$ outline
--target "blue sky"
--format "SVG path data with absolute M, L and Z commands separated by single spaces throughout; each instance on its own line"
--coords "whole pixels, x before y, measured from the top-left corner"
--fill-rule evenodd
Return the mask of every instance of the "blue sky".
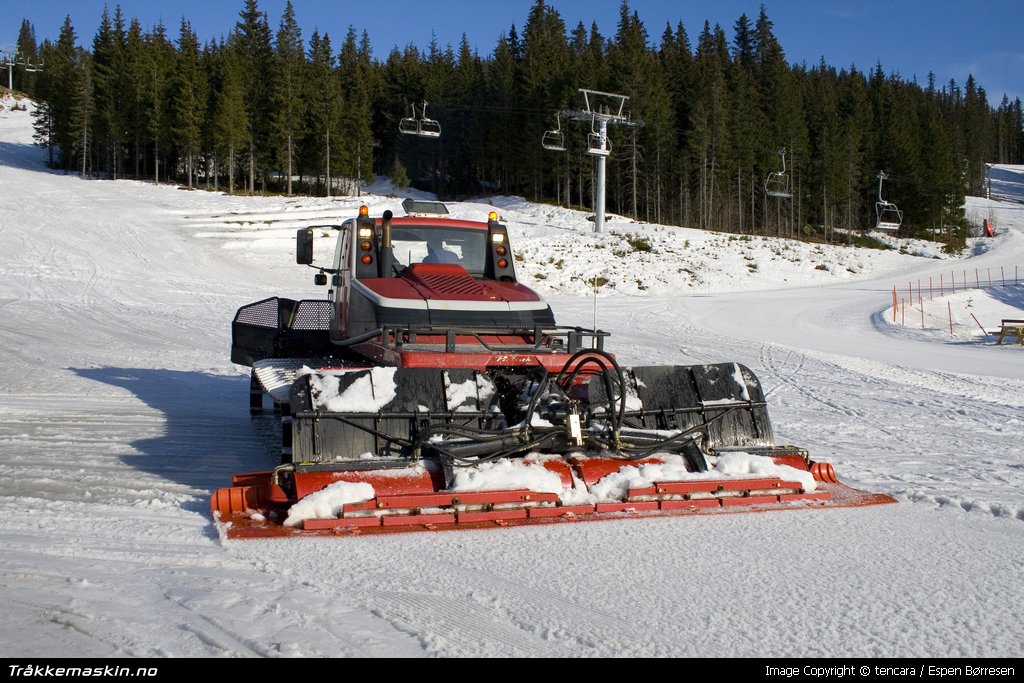
M 763 3 L 790 63 L 816 64 L 822 56 L 832 66 L 869 70 L 879 61 L 887 73 L 896 73 L 924 84 L 931 70 L 941 85 L 953 79 L 962 86 L 969 73 L 987 90 L 990 103 L 997 106 L 1003 94 L 1024 99 L 1024 0 L 860 0 L 853 2 L 838 0 L 630 0 L 654 41 L 659 39 L 667 21 L 674 25 L 681 20 L 694 42 L 705 20 L 722 25 L 731 41 L 734 22 L 744 13 L 754 21 Z M 458 45 L 464 32 L 483 55 L 491 53 L 499 35 L 514 25 L 521 30 L 534 0 L 292 0 L 305 39 L 315 30 L 329 33 L 337 46 L 350 25 L 369 33 L 375 57 L 384 58 L 394 45 L 427 46 L 434 34 L 441 45 Z M 38 39 L 56 38 L 65 15 L 69 15 L 82 44 L 89 47 L 105 4 L 112 8 L 118 3 L 127 17 L 137 17 L 145 29 L 162 21 L 173 38 L 184 16 L 203 40 L 227 34 L 233 28 L 244 0 L 178 0 L 172 4 L 145 0 L 0 0 L 0 44 L 15 44 L 22 17 L 33 23 Z M 603 36 L 615 35 L 620 0 L 550 0 L 571 30 L 581 20 L 588 27 L 596 21 Z M 269 15 L 271 27 L 277 29 L 286 0 L 259 0 L 259 8 Z

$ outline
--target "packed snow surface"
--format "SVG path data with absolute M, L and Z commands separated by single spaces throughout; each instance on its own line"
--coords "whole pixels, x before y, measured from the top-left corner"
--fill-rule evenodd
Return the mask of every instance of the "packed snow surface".
M 888 252 L 662 226 L 612 216 L 599 236 L 585 213 L 506 197 L 451 204 L 452 217 L 481 219 L 496 209 L 509 227 L 519 278 L 550 300 L 559 323 L 608 329 L 607 347 L 626 365 L 741 363 L 763 384 L 777 442 L 805 447 L 853 487 L 894 495 L 900 503 L 878 507 L 558 524 L 505 529 L 328 539 L 222 541 L 209 509 L 209 496 L 236 474 L 272 466 L 248 419 L 248 370 L 229 362 L 230 322 L 237 307 L 268 297 L 320 298 L 310 270 L 294 265 L 294 229 L 353 217 L 364 201 L 375 215 L 402 203 L 379 185 L 360 196 L 327 199 L 231 196 L 145 182 L 86 179 L 45 169 L 46 151 L 31 145 L 31 118 L 6 102 L 0 112 L 0 595 L 3 599 L 1 655 L 9 657 L 582 657 L 705 656 L 1018 657 L 1024 637 L 1024 346 L 994 343 L 1001 318 L 1024 318 L 1024 210 L 1020 167 L 994 167 L 991 180 L 1002 201 L 970 198 L 966 210 L 976 225 L 991 219 L 998 236 L 973 240 L 964 254 L 946 255 L 933 243 L 896 239 Z M 331 254 L 331 239 L 317 236 L 317 255 Z

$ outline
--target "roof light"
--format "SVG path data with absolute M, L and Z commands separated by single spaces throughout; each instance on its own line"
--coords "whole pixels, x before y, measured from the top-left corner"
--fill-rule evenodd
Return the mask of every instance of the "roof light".
M 373 235 L 373 229 L 368 227 L 362 227 L 358 229 L 358 237 L 361 239 L 370 239 Z
M 441 202 L 421 200 L 416 200 L 408 198 L 403 201 L 402 205 L 407 214 L 411 216 L 416 215 L 430 214 L 437 215 L 448 215 L 448 210 L 445 204 Z
M 488 220 L 491 221 L 497 221 L 498 219 L 498 213 L 495 211 L 490 211 L 488 215 Z
M 362 216 L 368 216 L 369 214 L 369 209 L 367 205 L 362 205 L 359 209 L 359 215 Z
M 503 243 L 505 240 L 505 235 L 501 233 L 494 233 L 492 236 L 492 242 L 497 243 Z

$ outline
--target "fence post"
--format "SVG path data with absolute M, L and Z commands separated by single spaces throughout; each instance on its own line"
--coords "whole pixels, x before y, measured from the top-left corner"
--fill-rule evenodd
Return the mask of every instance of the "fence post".
M 988 333 L 972 312 L 971 316 L 977 324 L 982 331 L 984 336 L 988 336 Z
M 951 309 L 951 302 L 947 301 L 948 307 L 949 317 L 950 331 L 951 337 L 953 334 L 953 325 Z

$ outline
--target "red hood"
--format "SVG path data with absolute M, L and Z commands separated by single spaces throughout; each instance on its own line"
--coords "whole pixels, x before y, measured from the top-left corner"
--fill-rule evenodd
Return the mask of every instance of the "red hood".
M 379 296 L 389 300 L 489 302 L 530 303 L 541 303 L 541 298 L 532 290 L 518 283 L 475 279 L 459 264 L 431 264 L 417 263 L 408 267 L 400 278 L 363 279 L 358 282 Z

